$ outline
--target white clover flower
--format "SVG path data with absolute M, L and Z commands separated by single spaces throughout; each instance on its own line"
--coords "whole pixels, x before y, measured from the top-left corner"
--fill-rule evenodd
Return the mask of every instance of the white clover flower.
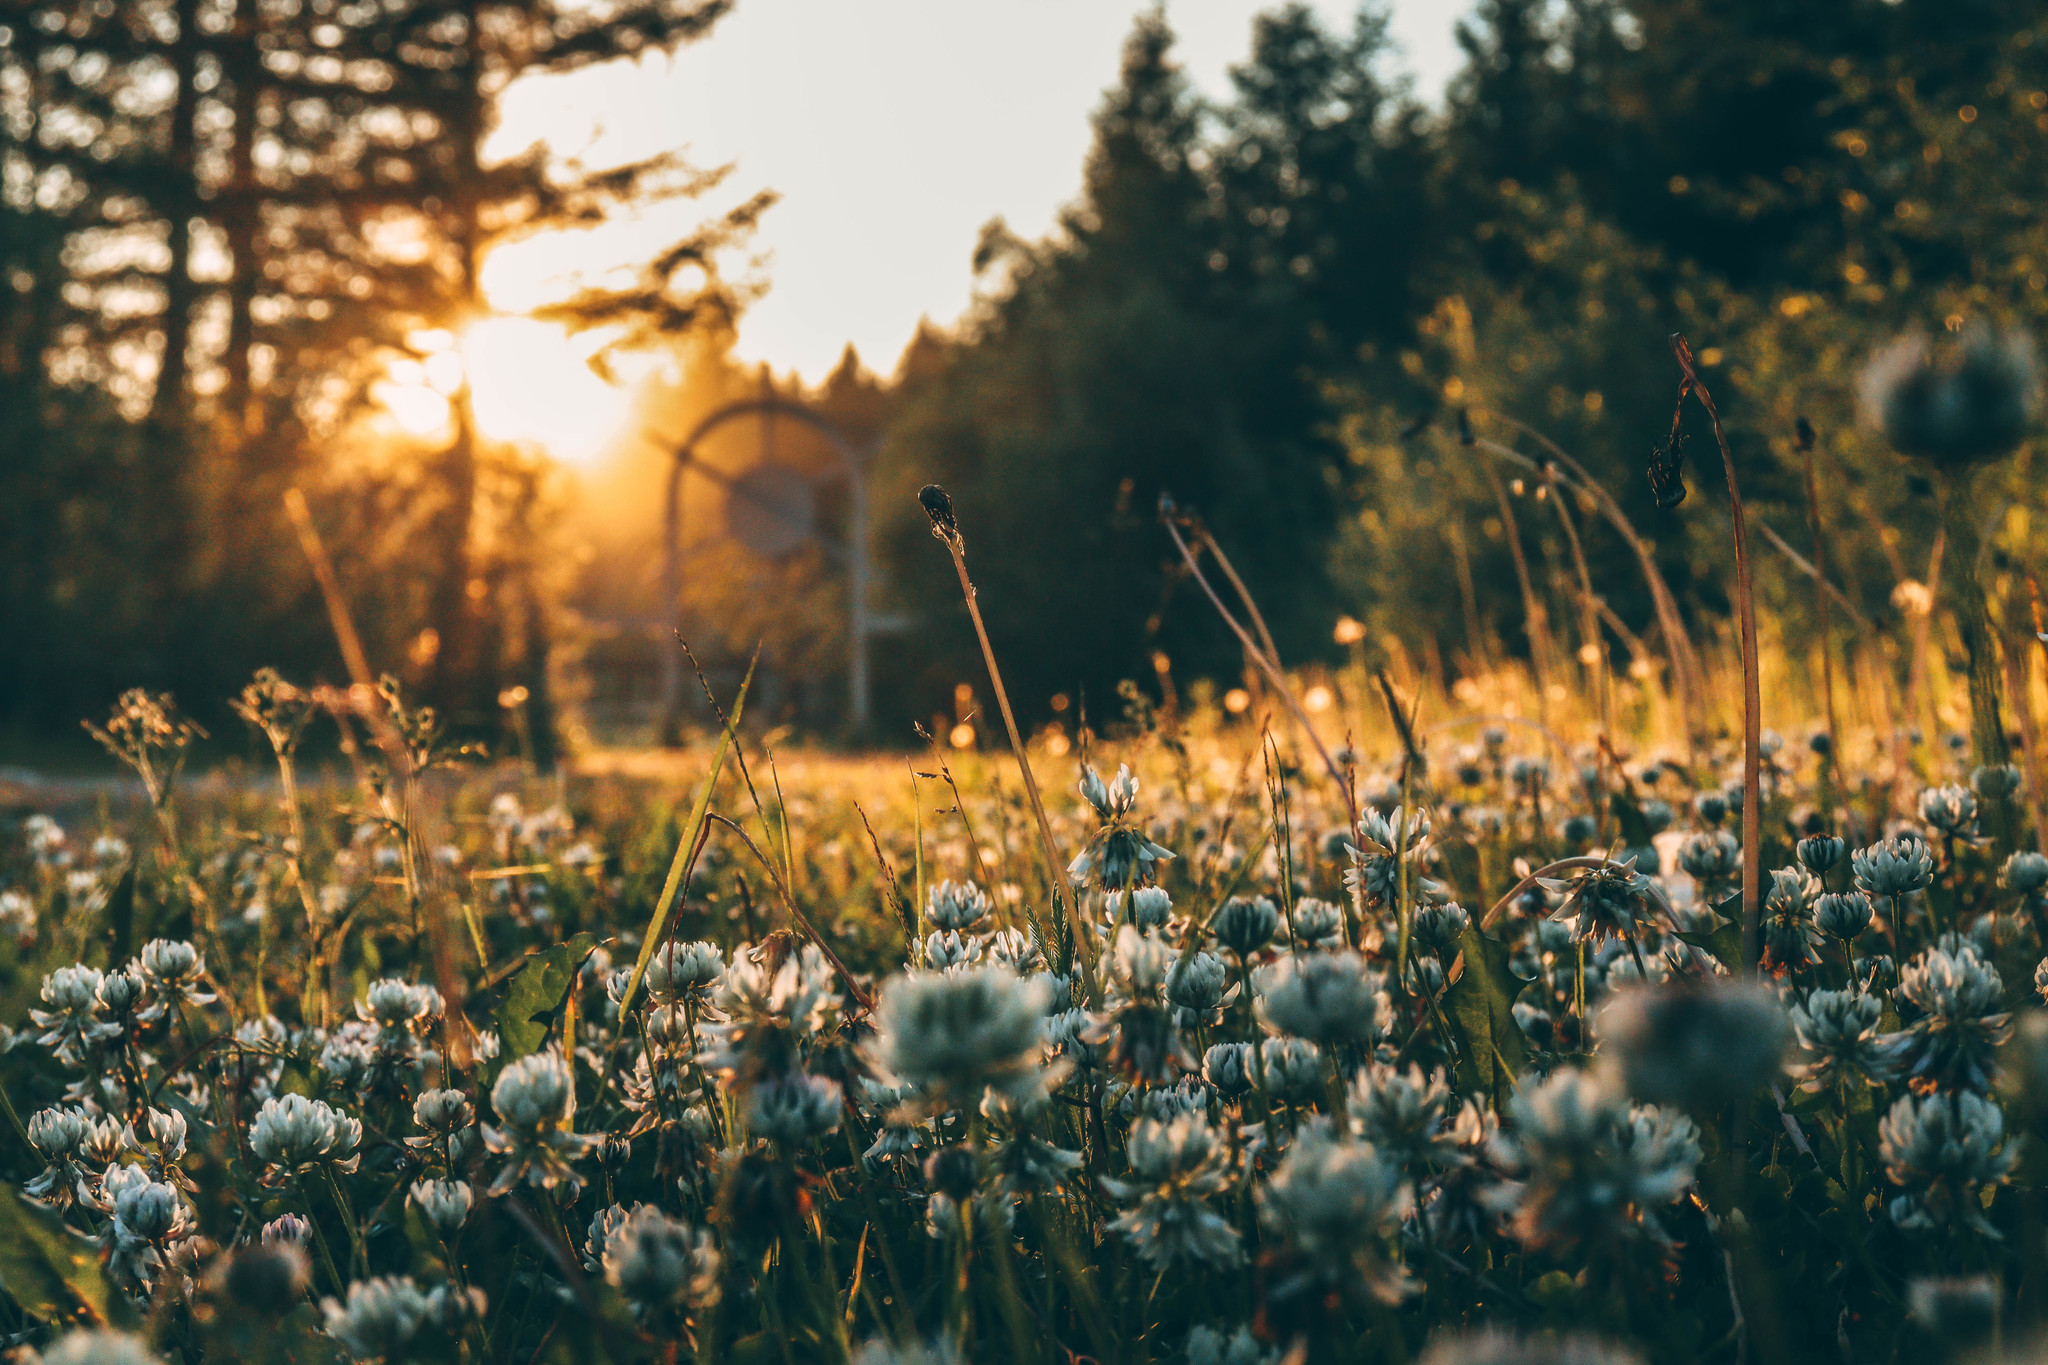
M 1345 930 L 1343 909 L 1333 902 L 1311 897 L 1304 897 L 1294 903 L 1289 934 L 1290 940 L 1296 947 L 1314 949 L 1342 947 Z
M 1045 1063 L 1047 1032 L 1044 1012 L 1048 989 L 1041 981 L 1023 979 L 1001 967 L 984 967 L 948 974 L 909 974 L 894 976 L 884 985 L 876 1012 L 877 1031 L 863 1048 L 870 1063 L 886 1078 L 915 1087 L 936 1108 L 969 1108 L 979 1104 L 982 1092 L 991 1087 L 1024 1098 L 1052 1081 Z
M 1093 882 L 1106 889 L 1124 888 L 1152 880 L 1155 864 L 1174 858 L 1172 852 L 1153 842 L 1130 823 L 1139 784 L 1127 765 L 1121 765 L 1114 781 L 1106 785 L 1092 766 L 1084 766 L 1079 790 L 1103 822 L 1084 849 L 1070 863 L 1067 876 L 1076 888 Z
M 720 1255 L 709 1233 L 651 1207 L 636 1208 L 606 1239 L 602 1259 L 606 1277 L 641 1321 L 657 1320 L 671 1312 L 687 1313 L 711 1306 L 719 1296 Z
M 928 890 L 926 900 L 926 917 L 936 930 L 963 933 L 972 932 L 993 914 L 993 904 L 981 887 L 972 881 L 958 882 L 943 880 Z
M 1257 1054 L 1253 1046 L 1245 1043 L 1218 1043 L 1210 1046 L 1203 1056 L 1202 1077 L 1225 1098 L 1233 1099 L 1246 1093 L 1256 1085 L 1258 1072 Z
M 115 1201 L 116 1228 L 129 1236 L 145 1241 L 160 1241 L 169 1235 L 178 1220 L 180 1210 L 176 1191 L 169 1185 L 145 1179 L 142 1183 L 130 1185 L 121 1190 Z
M 1887 1053 L 1878 1030 L 1884 1003 L 1878 996 L 1853 990 L 1815 990 L 1791 1010 L 1792 1023 L 1808 1058 L 1798 1069 L 1803 1089 L 1815 1093 L 1842 1084 L 1880 1085 L 1890 1071 Z
M 702 941 L 663 944 L 649 959 L 643 981 L 650 999 L 661 1004 L 702 1006 L 710 1004 L 713 991 L 726 970 L 724 955 L 716 945 Z
M 161 1359 L 150 1350 L 141 1338 L 112 1330 L 96 1329 L 70 1332 L 41 1354 L 41 1365 L 163 1365 Z
M 125 1126 L 122 1137 L 122 1145 L 130 1151 L 148 1157 L 157 1172 L 182 1160 L 187 1150 L 188 1124 L 183 1114 L 177 1111 L 151 1108 L 144 1113 L 142 1131 L 138 1132 L 133 1122 Z
M 839 1129 L 844 1103 L 840 1085 L 830 1079 L 793 1071 L 753 1086 L 747 1093 L 748 1130 L 758 1136 L 793 1147 L 805 1145 Z
M 205 962 L 193 945 L 184 941 L 157 939 L 145 944 L 141 954 L 142 971 L 155 990 L 158 1002 L 154 1008 L 159 1015 L 163 1012 L 165 999 L 174 999 L 186 1005 L 199 1006 L 212 1003 L 217 997 L 205 988 Z
M 956 931 L 934 930 L 925 940 L 922 946 L 923 965 L 931 970 L 948 971 L 969 967 L 980 961 L 984 951 L 984 944 L 970 936 L 964 937 Z
M 444 1004 L 438 991 L 432 986 L 410 983 L 398 978 L 385 978 L 372 983 L 356 1007 L 359 1020 L 389 1030 L 402 1030 L 417 1034 L 424 1031 L 443 1012 Z
M 736 1081 L 743 1088 L 764 1076 L 775 1076 L 793 1068 L 804 1046 L 837 1026 L 843 1010 L 836 973 L 815 944 L 806 944 L 777 961 L 769 947 L 737 950 L 712 996 L 713 1004 L 725 1021 L 708 1028 L 708 1043 L 701 1060 L 707 1069 Z
M 1376 1061 L 1356 1073 L 1350 1085 L 1347 1112 L 1350 1130 L 1412 1175 L 1464 1164 L 1471 1160 L 1471 1149 L 1481 1126 L 1480 1112 L 1471 1104 L 1457 1101 L 1440 1070 L 1426 1076 L 1419 1065 L 1411 1065 L 1406 1072 Z
M 1269 899 L 1264 897 L 1233 897 L 1217 910 L 1210 923 L 1210 928 L 1218 943 L 1244 962 L 1273 939 L 1281 923 L 1279 908 Z
M 1496 1327 L 1436 1337 L 1422 1356 L 1418 1365 L 1641 1365 L 1640 1357 L 1622 1346 L 1578 1333 L 1560 1336 L 1522 1337 Z
M 60 968 L 44 978 L 40 998 L 49 1009 L 31 1009 L 30 1018 L 43 1032 L 37 1041 L 53 1050 L 59 1060 L 72 1065 L 82 1065 L 88 1048 L 100 1041 L 120 1034 L 120 1026 L 102 1021 L 98 1016 L 99 992 L 105 976 L 97 969 L 82 964 Z
M 422 1180 L 413 1183 L 408 1193 L 408 1202 L 418 1209 L 425 1220 L 443 1238 L 451 1237 L 466 1224 L 474 1202 L 474 1192 L 467 1182 L 460 1180 Z
M 1931 883 L 1932 856 L 1924 842 L 1916 838 L 1886 838 L 1852 855 L 1852 874 L 1857 888 L 1875 899 L 1893 899 L 1925 889 Z
M 1968 837 L 1974 832 L 1978 815 L 1978 801 L 1969 789 L 1952 785 L 1928 788 L 1921 793 L 1918 804 L 1921 819 L 1946 835 L 1953 837 Z
M 342 1344 L 354 1360 L 400 1362 L 409 1358 L 404 1353 L 429 1315 L 429 1303 L 410 1277 L 379 1276 L 349 1284 L 345 1306 L 331 1297 L 321 1300 L 326 1332 Z
M 1221 958 L 1206 951 L 1197 951 L 1192 957 L 1176 960 L 1169 970 L 1165 985 L 1166 997 L 1178 1012 L 1176 1023 L 1185 1028 L 1199 1024 L 1212 1025 L 1221 1022 L 1222 1012 L 1239 994 L 1239 985 L 1227 982 L 1227 970 Z
M 1028 1195 L 1055 1193 L 1063 1186 L 1068 1176 L 1083 1164 L 1080 1152 L 1061 1148 L 1030 1133 L 1020 1131 L 1011 1136 L 992 1138 L 989 1149 L 989 1162 L 999 1192 L 1007 1199 L 1020 1199 Z
M 1103 1187 L 1120 1202 L 1135 1205 L 1112 1222 L 1109 1227 L 1129 1239 L 1147 1264 L 1161 1271 L 1177 1264 L 1207 1265 L 1228 1269 L 1243 1262 L 1238 1231 L 1211 1207 L 1208 1200 L 1226 1191 L 1230 1183 L 1231 1152 L 1199 1113 L 1185 1113 L 1169 1121 L 1143 1118 L 1132 1127 L 1126 1146 L 1131 1171 L 1127 1179 L 1102 1178 Z
M 949 1339 L 939 1338 L 929 1342 L 917 1342 L 899 1346 L 882 1338 L 867 1343 L 852 1359 L 849 1365 L 965 1365 L 966 1359 Z
M 1207 1326 L 1196 1326 L 1189 1331 L 1184 1347 L 1187 1365 L 1274 1365 L 1282 1359 L 1280 1349 L 1263 1347 L 1247 1328 L 1241 1327 L 1227 1337 L 1218 1330 Z
M 1355 953 L 1343 951 L 1284 958 L 1279 963 L 1255 972 L 1253 980 L 1259 1018 L 1271 1030 L 1324 1044 L 1369 1043 L 1383 1035 L 1392 1017 L 1392 1005 L 1379 975 L 1367 971 L 1363 960 Z
M 995 965 L 1006 967 L 1022 976 L 1032 976 L 1043 966 L 1043 954 L 1034 938 L 1015 929 L 1003 929 L 990 936 L 987 943 L 986 960 Z
M 2011 1014 L 2004 1009 L 2003 983 L 1998 973 L 1968 940 L 1951 943 L 1946 935 L 1942 944 L 1926 949 L 1902 970 L 1894 998 L 1909 1026 L 1884 1038 L 1888 1059 L 1900 1074 L 1933 1082 L 1940 1086 L 1981 1090 L 1988 1089 L 1997 1048 L 2012 1037 Z
M 1509 1105 L 1512 1126 L 1500 1139 L 1499 1154 L 1504 1163 L 1522 1173 L 1523 1183 L 1514 1191 L 1514 1232 L 1531 1246 L 1625 1242 L 1644 1235 L 1659 1243 L 1666 1239 L 1655 1210 L 1676 1200 L 1691 1185 L 1700 1156 L 1697 1131 L 1690 1120 L 1647 1106 L 1632 1109 L 1617 1088 L 1586 1072 L 1562 1069 L 1539 1085 L 1522 1087 Z
M 1764 985 L 1711 978 L 1695 983 L 1632 987 L 1617 992 L 1595 1017 L 1595 1034 L 1601 1041 L 1603 1065 L 1617 1068 L 1623 1088 L 1638 1099 L 1705 1110 L 1748 1095 L 1779 1076 L 1792 1035 L 1785 1008 L 1774 991 Z
M 11 930 L 17 938 L 26 941 L 33 936 L 37 923 L 37 913 L 34 900 L 20 890 L 0 890 L 0 926 Z
M 2017 1142 L 2006 1141 L 2003 1114 L 1995 1103 L 1967 1091 L 1901 1097 L 1879 1123 L 1880 1157 L 1892 1182 L 1908 1189 L 1921 1209 L 1937 1224 L 1951 1218 L 1995 1238 L 1999 1235 L 1983 1217 L 1979 1190 L 2005 1183 L 2015 1159 Z
M 1294 1037 L 1275 1037 L 1264 1040 L 1259 1049 L 1258 1085 L 1273 1098 L 1289 1104 L 1305 1104 L 1320 1098 L 1325 1091 L 1326 1077 L 1322 1055 L 1313 1043 Z
M 631 1211 L 615 1203 L 598 1210 L 588 1225 L 586 1247 L 583 1256 L 583 1265 L 586 1270 L 594 1272 L 601 1270 L 604 1251 L 610 1239 L 624 1224 L 630 1212 L 635 1212 L 645 1206 L 637 1203 Z
M 81 1200 L 89 1200 L 94 1171 L 84 1149 L 94 1134 L 95 1120 L 83 1110 L 73 1107 L 50 1107 L 32 1114 L 27 1126 L 30 1143 L 46 1159 L 46 1170 L 26 1183 L 24 1189 L 32 1196 L 63 1208 Z
M 357 1151 L 362 1134 L 361 1124 L 322 1101 L 294 1094 L 264 1100 L 249 1131 L 250 1148 L 265 1164 L 265 1183 L 276 1184 L 310 1166 L 326 1163 L 343 1172 L 354 1172 L 359 1162 Z
M 1741 871 L 1741 847 L 1735 836 L 1725 830 L 1714 829 L 1691 834 L 1680 847 L 1679 862 L 1681 869 L 1705 887 L 1712 888 L 1734 880 Z
M 287 1213 L 263 1225 L 260 1232 L 262 1244 L 268 1245 L 284 1243 L 303 1248 L 310 1242 L 312 1235 L 312 1226 L 309 1220 L 302 1215 Z
M 1349 1292 L 1356 1290 L 1390 1304 L 1408 1292 L 1406 1272 L 1388 1258 L 1388 1240 L 1412 1206 L 1413 1196 L 1398 1167 L 1366 1144 L 1339 1138 L 1320 1120 L 1305 1125 L 1259 1196 L 1260 1221 L 1271 1238 L 1286 1249 L 1299 1276 Z
M 523 1180 L 538 1187 L 551 1189 L 565 1182 L 580 1187 L 581 1181 L 569 1164 L 595 1144 L 596 1138 L 574 1134 L 575 1094 L 572 1072 L 560 1053 L 551 1049 L 512 1062 L 501 1071 L 491 1093 L 492 1105 L 503 1127 L 483 1126 L 483 1138 L 489 1151 L 510 1158 L 488 1191 L 493 1198 L 505 1194 Z

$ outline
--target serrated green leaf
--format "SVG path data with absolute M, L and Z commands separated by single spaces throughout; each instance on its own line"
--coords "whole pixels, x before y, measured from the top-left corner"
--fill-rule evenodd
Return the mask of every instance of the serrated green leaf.
M 1738 892 L 1715 907 L 1718 924 L 1712 929 L 1704 932 L 1680 932 L 1676 935 L 1680 940 L 1711 954 L 1732 972 L 1738 973 L 1742 970 L 1741 951 L 1740 896 Z M 1724 912 L 1732 908 L 1736 912 L 1733 918 Z
M 97 1247 L 85 1236 L 65 1226 L 56 1212 L 9 1189 L 0 1194 L 0 1286 L 30 1315 L 46 1322 L 69 1321 L 84 1317 L 103 1324 L 132 1327 L 140 1320 L 126 1298 L 113 1289 L 104 1275 Z
M 530 1055 L 540 1049 L 548 1033 L 548 1017 L 563 1006 L 577 971 L 596 946 L 595 935 L 581 932 L 568 941 L 528 954 L 525 963 L 513 974 L 506 999 L 495 1014 L 506 1062 Z
M 1610 796 L 1610 811 L 1617 821 L 1621 836 L 1619 846 L 1626 848 L 1636 848 L 1651 844 L 1652 838 L 1646 818 L 1637 803 L 1618 790 Z
M 1527 1061 L 1527 1043 L 1512 1015 L 1513 1002 L 1525 984 L 1509 970 L 1510 946 L 1482 934 L 1476 925 L 1468 924 L 1458 943 L 1464 969 L 1444 992 L 1443 1000 L 1450 1025 L 1459 1035 L 1459 1053 L 1455 1069 L 1461 1089 L 1470 1095 L 1489 1095 L 1497 1107 L 1505 1103 Z

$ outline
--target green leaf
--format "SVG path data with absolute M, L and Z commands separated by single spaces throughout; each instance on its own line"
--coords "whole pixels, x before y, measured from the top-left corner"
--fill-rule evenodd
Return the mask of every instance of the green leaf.
M 681 889 L 681 882 L 692 851 L 707 819 L 710 800 L 736 735 L 736 730 L 744 711 L 746 696 L 754 676 L 754 664 L 751 663 L 739 689 L 731 718 L 726 724 L 715 748 L 711 767 L 698 791 L 689 820 L 686 824 L 619 1006 L 619 1017 L 624 1020 L 636 996 L 648 962 L 667 932 L 669 915 Z
M 83 1316 L 100 1323 L 132 1328 L 140 1321 L 127 1299 L 112 1288 L 103 1272 L 97 1247 L 85 1236 L 65 1226 L 56 1212 L 9 1189 L 0 1193 L 0 1286 L 30 1315 L 47 1322 L 69 1321 Z
M 568 941 L 528 954 L 524 964 L 513 974 L 507 997 L 495 1013 L 505 1060 L 510 1061 L 533 1054 L 543 1045 L 548 1032 L 548 1018 L 562 1007 L 580 965 L 596 947 L 596 937 L 588 932 L 578 934 Z
M 1513 1002 L 1525 984 L 1509 969 L 1510 946 L 1482 934 L 1475 924 L 1469 924 L 1459 941 L 1463 971 L 1444 992 L 1443 1000 L 1451 1026 L 1461 1037 L 1456 1069 L 1460 1089 L 1469 1095 L 1488 1094 L 1498 1108 L 1514 1090 L 1516 1076 L 1527 1064 L 1527 1043 L 1512 1013 Z
M 1652 836 L 1645 817 L 1637 803 L 1619 791 L 1612 793 L 1610 800 L 1610 811 L 1617 820 L 1622 837 L 1619 843 L 1626 848 L 1637 848 L 1652 844 Z
M 1713 929 L 1703 932 L 1679 932 L 1676 936 L 1681 940 L 1711 954 L 1734 974 L 1743 971 L 1741 960 L 1740 892 L 1715 906 L 1717 923 Z M 1733 919 L 1725 911 L 1734 910 Z

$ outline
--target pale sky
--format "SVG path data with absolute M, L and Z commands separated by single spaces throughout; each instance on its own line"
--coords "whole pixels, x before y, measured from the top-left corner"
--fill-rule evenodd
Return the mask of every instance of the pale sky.
M 817 381 L 851 340 L 871 367 L 888 373 L 923 315 L 943 325 L 958 317 L 971 299 L 970 255 L 982 223 L 998 215 L 1025 237 L 1042 235 L 1079 190 L 1091 114 L 1116 78 L 1120 49 L 1142 0 L 743 0 L 709 37 L 677 54 L 516 88 L 506 96 L 501 148 L 547 138 L 556 149 L 602 163 L 682 145 L 698 165 L 735 165 L 721 203 L 769 186 L 781 194 L 752 243 L 768 292 L 742 319 L 740 355 Z M 1200 89 L 1227 94 L 1227 68 L 1247 54 L 1252 17 L 1275 0 L 1169 0 L 1181 58 Z M 1469 0 L 1394 0 L 1392 28 L 1420 93 L 1433 100 L 1459 62 L 1451 29 Z M 558 245 L 503 250 L 485 277 L 497 307 L 518 312 L 559 287 L 565 252 Z M 702 203 L 664 220 L 604 230 L 572 254 L 577 263 L 629 259 L 702 214 Z M 1348 31 L 1354 6 L 1346 0 L 1313 0 L 1327 24 Z

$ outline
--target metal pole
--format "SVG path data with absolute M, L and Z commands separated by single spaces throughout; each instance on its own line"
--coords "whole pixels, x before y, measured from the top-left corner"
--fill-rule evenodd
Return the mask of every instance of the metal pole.
M 868 730 L 870 715 L 869 639 L 870 629 L 868 598 L 869 574 L 868 509 L 864 452 L 856 452 L 839 440 L 848 471 L 850 508 L 848 533 L 850 594 L 849 631 L 849 698 L 852 723 L 855 733 L 863 736 Z
M 680 742 L 685 659 L 681 628 L 683 623 L 680 597 L 681 503 L 684 475 L 692 456 L 692 446 L 686 444 L 677 453 L 670 472 L 664 511 L 664 554 L 662 575 L 663 611 L 671 626 L 662 646 L 661 706 L 656 740 L 662 746 L 673 746 Z

